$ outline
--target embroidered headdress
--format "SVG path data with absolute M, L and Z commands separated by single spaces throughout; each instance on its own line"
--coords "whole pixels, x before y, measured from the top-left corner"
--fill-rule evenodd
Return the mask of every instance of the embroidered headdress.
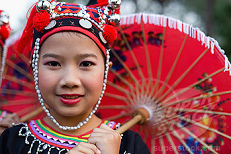
M 107 75 L 109 67 L 109 48 L 108 44 L 114 41 L 117 36 L 117 32 L 114 26 L 118 25 L 120 21 L 120 6 L 121 0 L 98 0 L 97 3 L 87 6 L 63 2 L 56 2 L 53 0 L 41 0 L 36 3 L 32 9 L 25 28 L 23 32 L 22 36 L 18 43 L 17 50 L 22 52 L 24 48 L 29 49 L 23 51 L 31 51 L 29 48 L 32 47 L 32 66 L 34 75 L 35 86 L 38 96 L 40 102 L 48 116 L 59 128 L 65 130 L 69 130 L 78 129 L 88 121 L 96 111 L 104 94 L 105 88 L 106 90 Z M 56 121 L 52 115 L 50 115 L 49 110 L 46 108 L 38 86 L 38 70 L 39 48 L 46 38 L 53 34 L 62 31 L 74 31 L 82 33 L 92 39 L 98 46 L 106 57 L 106 66 L 103 87 L 100 97 L 93 110 L 85 120 L 81 122 L 76 126 L 71 127 L 67 126 L 62 126 Z
M 9 16 L 5 11 L 1 10 L 0 11 L 0 47 L 2 48 L 1 59 L 0 77 L 0 85 L 1 85 L 3 70 L 4 72 L 5 62 L 7 51 L 7 46 L 6 48 L 5 43 L 6 39 L 10 36 L 10 30 L 11 30 L 9 22 Z

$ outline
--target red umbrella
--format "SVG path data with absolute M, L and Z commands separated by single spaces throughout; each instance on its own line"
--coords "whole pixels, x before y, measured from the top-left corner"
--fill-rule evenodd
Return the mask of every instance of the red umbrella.
M 135 125 L 131 129 L 138 132 L 143 138 L 152 153 L 227 153 L 230 147 L 231 132 L 229 122 L 231 119 L 231 65 L 224 53 L 215 40 L 207 36 L 200 30 L 178 20 L 166 16 L 151 14 L 135 14 L 122 17 L 120 26 L 118 28 L 118 39 L 112 44 L 111 59 L 113 66 L 109 74 L 107 88 L 98 113 L 103 118 L 113 120 L 123 123 L 130 119 L 136 109 L 141 108 L 146 110 L 150 117 L 144 125 Z M 137 120 L 132 119 L 137 123 L 141 120 L 135 116 Z
M 35 92 L 32 71 L 30 67 L 30 60 L 27 55 L 19 54 L 18 53 L 15 49 L 15 45 L 22 34 L 18 33 L 17 33 L 13 35 L 7 40 L 6 46 L 7 44 L 7 51 L 6 62 L 1 86 L 0 101 L 0 106 L 1 110 L 5 110 L 5 111 L 17 113 L 21 117 L 21 121 L 26 121 L 32 118 L 38 118 L 42 116 L 43 116 L 42 109 L 39 102 L 38 101 L 37 97 L 37 93 Z M 36 117 L 37 113 L 38 114 L 40 115 Z

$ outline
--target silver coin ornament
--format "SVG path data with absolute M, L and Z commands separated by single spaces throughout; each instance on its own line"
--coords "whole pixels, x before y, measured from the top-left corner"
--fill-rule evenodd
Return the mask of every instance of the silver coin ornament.
M 79 22 L 80 26 L 86 29 L 90 29 L 92 27 L 92 23 L 89 21 L 85 19 L 80 19 Z

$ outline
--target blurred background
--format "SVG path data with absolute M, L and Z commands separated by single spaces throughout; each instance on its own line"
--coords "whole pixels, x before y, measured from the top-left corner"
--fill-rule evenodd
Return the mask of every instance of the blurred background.
M 121 14 L 124 15 L 134 13 L 143 12 L 150 13 L 161 14 L 175 18 L 192 25 L 193 27 L 197 27 L 207 35 L 212 37 L 217 40 L 222 49 L 224 49 L 226 54 L 231 61 L 231 0 L 122 0 L 121 10 Z M 38 0 L 0 0 L 0 8 L 8 12 L 10 16 L 10 22 L 12 29 L 12 33 L 20 32 L 24 27 L 26 23 L 26 16 L 28 9 L 31 5 Z M 87 4 L 89 0 L 61 0 L 68 2 L 75 2 L 81 4 Z

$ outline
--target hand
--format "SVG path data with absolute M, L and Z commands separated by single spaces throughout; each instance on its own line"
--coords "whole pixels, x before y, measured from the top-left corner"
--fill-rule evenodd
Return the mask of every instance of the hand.
M 100 150 L 94 145 L 89 143 L 81 142 L 80 143 L 68 152 L 65 154 L 101 154 Z
M 121 138 L 120 134 L 119 134 L 109 127 L 107 125 L 103 124 L 99 127 L 101 128 L 95 128 L 91 134 L 88 140 L 88 143 L 95 145 L 100 150 L 102 154 L 119 154 L 120 146 L 121 142 Z
M 8 128 L 12 127 L 12 123 L 19 123 L 20 121 L 20 120 L 19 116 L 15 113 L 8 113 L 4 116 L 3 116 L 1 121 L 0 122 L 0 134 L 7 128 Z

